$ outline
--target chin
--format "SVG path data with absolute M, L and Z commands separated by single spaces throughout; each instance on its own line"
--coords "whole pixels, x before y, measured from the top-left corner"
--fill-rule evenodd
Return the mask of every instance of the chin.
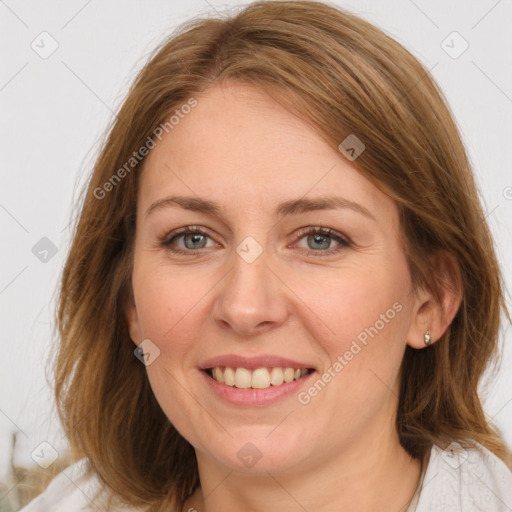
M 259 475 L 277 474 L 293 470 L 302 464 L 303 459 L 308 456 L 304 451 L 304 433 L 298 432 L 294 435 L 288 431 L 283 431 L 281 435 L 269 434 L 270 430 L 266 424 L 265 427 L 245 429 L 236 433 L 232 432 L 233 437 L 226 436 L 225 442 L 220 442 L 213 446 L 210 437 L 200 442 L 201 447 L 200 451 L 206 454 L 211 459 L 224 466 L 231 471 L 244 474 Z

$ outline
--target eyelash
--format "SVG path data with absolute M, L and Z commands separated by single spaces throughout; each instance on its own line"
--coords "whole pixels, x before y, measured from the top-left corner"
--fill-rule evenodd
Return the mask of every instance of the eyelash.
M 300 248 L 298 249 L 316 257 L 323 257 L 332 255 L 352 246 L 352 242 L 346 237 L 330 228 L 316 227 L 309 227 L 301 230 L 298 235 L 298 241 L 308 235 L 320 234 L 336 240 L 340 245 L 333 249 L 314 251 Z M 172 232 L 162 240 L 161 245 L 171 252 L 186 255 L 197 255 L 205 249 L 193 250 L 187 250 L 172 248 L 171 243 L 177 238 L 191 234 L 199 234 L 211 238 L 207 232 L 200 228 L 195 226 L 188 226 Z

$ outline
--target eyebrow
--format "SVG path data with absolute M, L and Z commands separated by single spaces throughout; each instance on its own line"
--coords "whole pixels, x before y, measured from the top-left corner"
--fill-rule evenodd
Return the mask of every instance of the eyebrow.
M 356 202 L 341 197 L 333 196 L 323 196 L 310 199 L 303 198 L 282 202 L 274 209 L 274 217 L 282 217 L 301 214 L 312 211 L 339 209 L 344 208 L 353 210 L 375 221 L 377 220 L 368 209 Z M 183 209 L 216 216 L 220 217 L 222 210 L 222 206 L 218 203 L 198 197 L 186 196 L 170 196 L 155 201 L 147 210 L 145 214 L 146 218 L 150 213 L 163 208 L 179 206 Z

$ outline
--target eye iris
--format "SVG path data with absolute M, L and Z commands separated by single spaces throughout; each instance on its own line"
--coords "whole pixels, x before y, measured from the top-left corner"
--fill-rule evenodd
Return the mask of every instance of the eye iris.
M 204 244 L 199 247 L 194 244 L 198 243 L 198 239 L 204 238 L 203 242 L 205 242 L 205 236 L 201 234 L 195 234 L 190 234 L 184 235 L 184 242 L 185 246 L 189 249 L 194 249 L 203 248 Z M 189 247 L 187 243 L 187 240 L 192 240 L 193 247 Z
M 330 244 L 330 241 L 329 236 L 324 235 L 320 234 L 316 234 L 310 235 L 308 238 L 308 244 L 312 239 L 313 243 L 321 243 L 321 242 L 323 238 L 324 242 L 321 247 L 318 248 L 323 249 L 328 249 Z

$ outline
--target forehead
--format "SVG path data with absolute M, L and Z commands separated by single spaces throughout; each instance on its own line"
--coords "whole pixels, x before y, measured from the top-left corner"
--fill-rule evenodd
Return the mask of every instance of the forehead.
M 386 210 L 383 214 L 388 215 L 393 207 L 392 201 L 361 175 L 337 149 L 328 144 L 314 128 L 288 111 L 263 92 L 246 85 L 234 84 L 227 86 L 216 86 L 195 97 L 198 105 L 181 118 L 171 131 L 165 135 L 147 157 L 141 179 L 138 200 L 144 210 L 153 202 L 167 195 L 183 194 L 210 198 L 228 207 L 234 205 L 273 210 L 276 203 L 288 199 L 337 194 L 354 201 L 364 202 L 368 209 Z

